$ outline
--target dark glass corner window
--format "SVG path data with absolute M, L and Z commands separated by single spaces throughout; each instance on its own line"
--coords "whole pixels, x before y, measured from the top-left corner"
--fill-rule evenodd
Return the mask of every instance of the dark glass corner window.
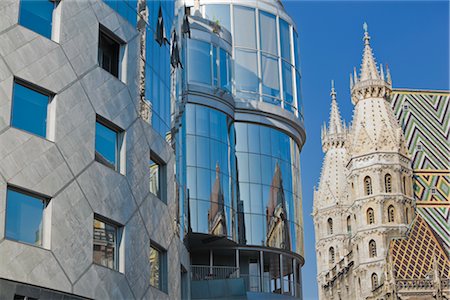
M 167 293 L 167 252 L 161 248 L 152 244 L 150 247 L 149 263 L 150 261 L 150 285 L 162 291 Z
M 20 0 L 19 17 L 19 24 L 36 32 L 50 39 L 52 32 L 52 23 L 53 11 L 57 1 L 41 0 Z
M 166 174 L 166 167 L 162 160 L 152 153 L 151 152 L 149 164 L 150 172 L 150 192 L 156 196 L 161 200 L 166 203 L 165 192 L 166 180 L 165 182 Z
M 120 151 L 119 138 L 119 133 L 117 129 L 113 129 L 113 127 L 108 125 L 103 121 L 97 120 L 96 124 L 95 139 L 95 159 L 99 162 L 115 170 L 119 170 Z
M 118 252 L 119 248 L 120 234 L 119 226 L 105 221 L 100 217 L 96 216 L 94 219 L 93 256 L 93 262 L 111 269 L 118 270 L 119 268 L 119 257 Z
M 5 234 L 7 239 L 9 239 L 38 246 L 43 246 L 43 222 L 44 210 L 49 200 L 38 196 L 12 188 L 8 187 L 7 192 L 6 219 L 6 223 Z
M 119 64 L 120 44 L 115 38 L 102 27 L 100 27 L 99 37 L 98 60 L 100 66 L 114 76 L 119 78 Z
M 11 126 L 24 130 L 43 137 L 46 137 L 47 125 L 47 110 L 50 99 L 50 96 L 28 87 L 16 82 L 14 83 Z

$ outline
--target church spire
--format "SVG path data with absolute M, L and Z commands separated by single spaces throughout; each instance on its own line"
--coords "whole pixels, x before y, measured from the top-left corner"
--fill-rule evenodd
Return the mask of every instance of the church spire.
M 365 22 L 363 26 L 364 30 L 364 35 L 363 39 L 364 43 L 363 57 L 359 77 L 355 71 L 352 79 L 351 77 L 351 89 L 352 101 L 355 105 L 359 101 L 364 99 L 376 97 L 376 98 L 380 98 L 389 96 L 392 89 L 390 78 L 390 73 L 388 81 L 384 77 L 384 71 L 381 64 L 380 67 L 380 72 L 375 60 L 370 42 L 371 37 L 368 32 L 368 26 Z
M 336 98 L 336 93 L 334 85 L 334 79 L 331 82 L 331 94 L 330 92 L 331 99 L 331 103 L 330 116 L 329 120 L 328 129 L 325 124 L 322 129 L 322 140 L 323 150 L 326 152 L 330 145 L 337 145 L 336 142 L 343 142 L 345 138 L 345 132 L 346 130 L 343 124 L 340 113 Z

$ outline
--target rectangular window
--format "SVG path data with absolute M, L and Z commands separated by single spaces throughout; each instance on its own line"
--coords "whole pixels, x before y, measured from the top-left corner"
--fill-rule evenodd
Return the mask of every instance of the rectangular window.
M 261 50 L 269 53 L 277 56 L 277 39 L 276 18 L 274 15 L 267 13 L 261 10 L 259 15 L 260 29 L 260 44 Z
M 188 76 L 189 82 L 201 83 L 202 84 L 211 85 L 212 72 L 211 63 L 211 46 L 209 43 L 201 41 L 188 39 L 189 46 L 188 49 Z
M 239 49 L 235 49 L 235 79 L 236 89 L 255 92 L 259 92 L 259 85 L 257 56 L 256 51 Z
M 93 262 L 111 269 L 118 270 L 119 268 L 119 256 L 118 254 L 121 237 L 121 231 L 118 225 L 113 224 L 104 220 L 98 216 L 94 216 L 94 221 L 93 252 Z
M 289 62 L 291 62 L 291 48 L 290 35 L 290 31 L 289 24 L 285 21 L 281 19 L 279 24 L 280 28 L 280 36 L 281 54 L 282 58 L 288 61 Z
M 230 56 L 224 49 L 220 48 L 220 84 L 221 88 L 229 92 L 231 92 L 231 65 Z
M 13 299 L 16 300 L 38 300 L 38 298 L 29 297 L 15 294 Z
M 96 124 L 95 139 L 95 159 L 99 162 L 113 169 L 118 171 L 120 166 L 119 162 L 120 160 L 120 135 L 118 130 L 113 128 L 113 126 L 106 124 L 104 120 L 97 120 Z
M 205 14 L 206 18 L 214 22 L 228 30 L 231 34 L 230 10 L 230 6 L 228 5 L 216 4 L 207 4 L 209 5 L 205 5 Z
M 111 33 L 107 33 L 106 29 L 100 26 L 99 37 L 98 60 L 99 65 L 114 76 L 118 78 L 119 76 L 119 66 L 120 44 L 117 39 L 113 38 Z
M 256 26 L 255 9 L 242 6 L 234 5 L 234 41 L 236 46 L 248 47 L 249 48 L 256 49 Z
M 13 97 L 12 109 L 11 126 L 27 131 L 45 138 L 47 130 L 47 115 L 48 105 L 50 101 L 50 95 L 43 93 L 17 82 L 14 82 Z
M 283 60 L 282 65 L 283 91 L 284 101 L 290 105 L 294 104 L 293 103 L 293 89 L 292 70 L 292 66 L 288 63 L 284 61 Z
M 165 189 L 166 183 L 166 167 L 162 160 L 158 158 L 155 154 L 151 153 L 150 156 L 149 166 L 150 168 L 150 192 L 156 196 L 162 201 L 166 203 Z
M 280 97 L 279 79 L 278 58 L 269 55 L 263 54 L 261 56 L 262 90 L 263 93 L 272 97 Z
M 48 199 L 15 189 L 8 187 L 7 190 L 6 218 L 6 227 L 5 234 L 7 239 L 13 240 L 38 246 L 43 246 L 43 231 L 44 211 L 48 203 Z
M 39 0 L 20 0 L 19 17 L 19 24 L 29 29 L 50 39 L 52 34 L 52 25 L 53 11 L 57 1 Z
M 155 245 L 151 245 L 150 248 L 149 263 L 150 261 L 150 282 L 151 286 L 159 289 L 162 291 L 167 293 L 167 252 L 161 248 Z

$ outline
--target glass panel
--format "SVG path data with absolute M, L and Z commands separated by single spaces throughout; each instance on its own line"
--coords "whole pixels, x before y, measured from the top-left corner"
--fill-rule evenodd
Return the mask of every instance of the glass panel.
M 197 158 L 196 156 L 197 162 L 197 166 L 200 167 L 207 168 L 211 168 L 210 155 L 210 148 L 209 139 L 202 137 L 198 137 L 196 138 L 197 144 Z
M 299 114 L 299 116 L 303 117 L 303 107 L 301 95 L 301 85 L 300 76 L 298 72 L 296 72 L 296 84 L 297 102 L 297 107 Z
M 186 118 L 185 123 L 186 131 L 187 134 L 195 134 L 196 130 L 195 113 L 195 106 L 191 105 L 187 104 L 189 105 L 186 105 L 186 110 L 185 114 Z
M 32 30 L 50 39 L 52 30 L 52 17 L 54 5 L 54 1 L 38 0 L 20 0 L 19 19 L 19 24 Z
M 196 105 L 196 134 L 202 136 L 209 137 L 210 120 L 209 113 L 210 110 L 207 107 L 199 105 Z
M 220 84 L 221 88 L 230 92 L 231 90 L 231 84 L 230 86 L 231 80 L 231 65 L 230 56 L 224 49 L 220 48 Z
M 285 21 L 281 19 L 280 20 L 280 36 L 281 54 L 282 58 L 283 58 L 289 62 L 291 62 L 291 52 L 290 35 L 289 24 Z
M 255 124 L 248 124 L 248 142 L 249 144 L 248 151 L 252 153 L 260 153 L 261 149 L 260 148 L 260 127 L 262 127 Z
M 14 83 L 12 116 L 11 125 L 14 127 L 33 133 L 42 137 L 46 137 L 47 109 L 49 101 L 49 96 L 45 95 L 21 85 L 17 83 Z
M 149 165 L 150 169 L 150 192 L 156 196 L 161 200 L 165 201 L 162 196 L 163 180 L 163 165 L 155 161 L 151 158 L 150 159 Z
M 235 45 L 249 48 L 256 49 L 256 33 L 255 10 L 251 8 L 235 5 L 234 8 L 234 37 Z M 245 30 L 242 29 L 245 28 Z
M 214 22 L 228 30 L 231 34 L 230 13 L 230 9 L 229 5 L 209 4 L 210 5 L 205 5 L 205 15 L 206 19 L 208 19 Z
M 118 77 L 119 67 L 119 57 L 120 45 L 115 41 L 103 32 L 100 30 L 99 37 L 98 61 L 101 67 L 113 75 L 113 76 Z
M 293 34 L 294 51 L 295 65 L 298 71 L 299 69 L 300 71 L 300 61 L 299 44 L 298 34 L 294 29 Z
M 211 45 L 206 42 L 190 39 L 188 41 L 188 78 L 190 82 L 200 83 L 204 84 L 211 85 Z
M 214 86 L 218 86 L 218 64 L 217 51 L 217 47 L 213 46 L 212 49 L 212 57 L 213 75 L 213 84 Z
M 45 207 L 45 203 L 42 199 L 25 194 L 11 189 L 7 189 L 6 221 L 6 230 L 5 234 L 6 238 L 40 246 L 42 245 L 43 217 L 43 211 Z
M 292 68 L 290 64 L 283 61 L 282 67 L 283 77 L 283 91 L 284 101 L 290 104 L 292 104 L 293 100 L 293 91 L 292 72 Z
M 260 24 L 260 44 L 261 50 L 272 54 L 277 55 L 277 44 L 276 21 L 276 17 L 273 15 L 260 10 L 260 18 L 259 16 Z M 245 26 L 240 28 L 246 28 Z M 241 31 L 246 31 L 245 29 Z
M 96 139 L 95 137 L 96 160 L 114 169 L 118 168 L 117 167 L 117 139 L 118 141 L 117 132 L 109 128 L 98 122 L 96 122 Z
M 259 81 L 257 69 L 257 58 L 256 51 L 250 51 L 246 50 L 236 49 L 235 56 L 235 77 L 236 89 L 257 92 L 259 91 Z
M 161 256 L 160 251 L 154 248 L 155 247 L 150 247 L 149 261 L 150 263 L 150 284 L 154 287 L 160 289 L 160 281 L 161 261 Z
M 279 79 L 278 58 L 263 54 L 261 56 L 261 61 L 262 83 L 262 90 L 263 94 L 266 94 L 275 97 L 280 97 L 279 84 Z
M 94 218 L 94 234 L 93 259 L 94 263 L 96 263 L 112 269 L 117 269 L 118 265 L 116 255 L 117 257 L 117 227 L 113 225 L 104 222 Z

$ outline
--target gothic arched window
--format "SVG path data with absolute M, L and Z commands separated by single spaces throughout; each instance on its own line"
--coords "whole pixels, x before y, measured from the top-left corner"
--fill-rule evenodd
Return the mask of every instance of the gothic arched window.
M 373 224 L 375 223 L 374 212 L 372 208 L 369 208 L 367 211 L 366 216 L 367 214 L 367 223 L 369 224 Z
M 385 192 L 388 193 L 392 193 L 392 179 L 390 174 L 386 174 L 385 177 Z
M 347 218 L 347 233 L 351 234 L 351 219 L 349 215 Z
M 390 205 L 388 208 L 388 222 L 395 222 L 395 209 L 393 205 Z
M 371 178 L 368 176 L 367 175 L 364 179 L 364 187 L 365 195 L 371 195 L 372 193 L 372 185 Z
M 333 247 L 330 247 L 329 250 L 329 261 L 330 265 L 333 265 L 335 262 L 335 251 Z
M 405 209 L 406 223 L 409 224 L 409 209 L 407 208 Z
M 376 242 L 373 240 L 372 239 L 369 243 L 369 256 L 372 257 L 376 257 L 377 255 Z
M 328 224 L 328 234 L 333 234 L 333 222 L 332 218 L 329 218 L 327 222 Z
M 378 277 L 376 273 L 374 273 L 371 275 L 372 289 L 373 290 L 375 290 L 378 286 Z
M 407 177 L 403 176 L 402 183 L 403 193 L 406 194 L 407 194 L 406 185 L 406 178 Z

